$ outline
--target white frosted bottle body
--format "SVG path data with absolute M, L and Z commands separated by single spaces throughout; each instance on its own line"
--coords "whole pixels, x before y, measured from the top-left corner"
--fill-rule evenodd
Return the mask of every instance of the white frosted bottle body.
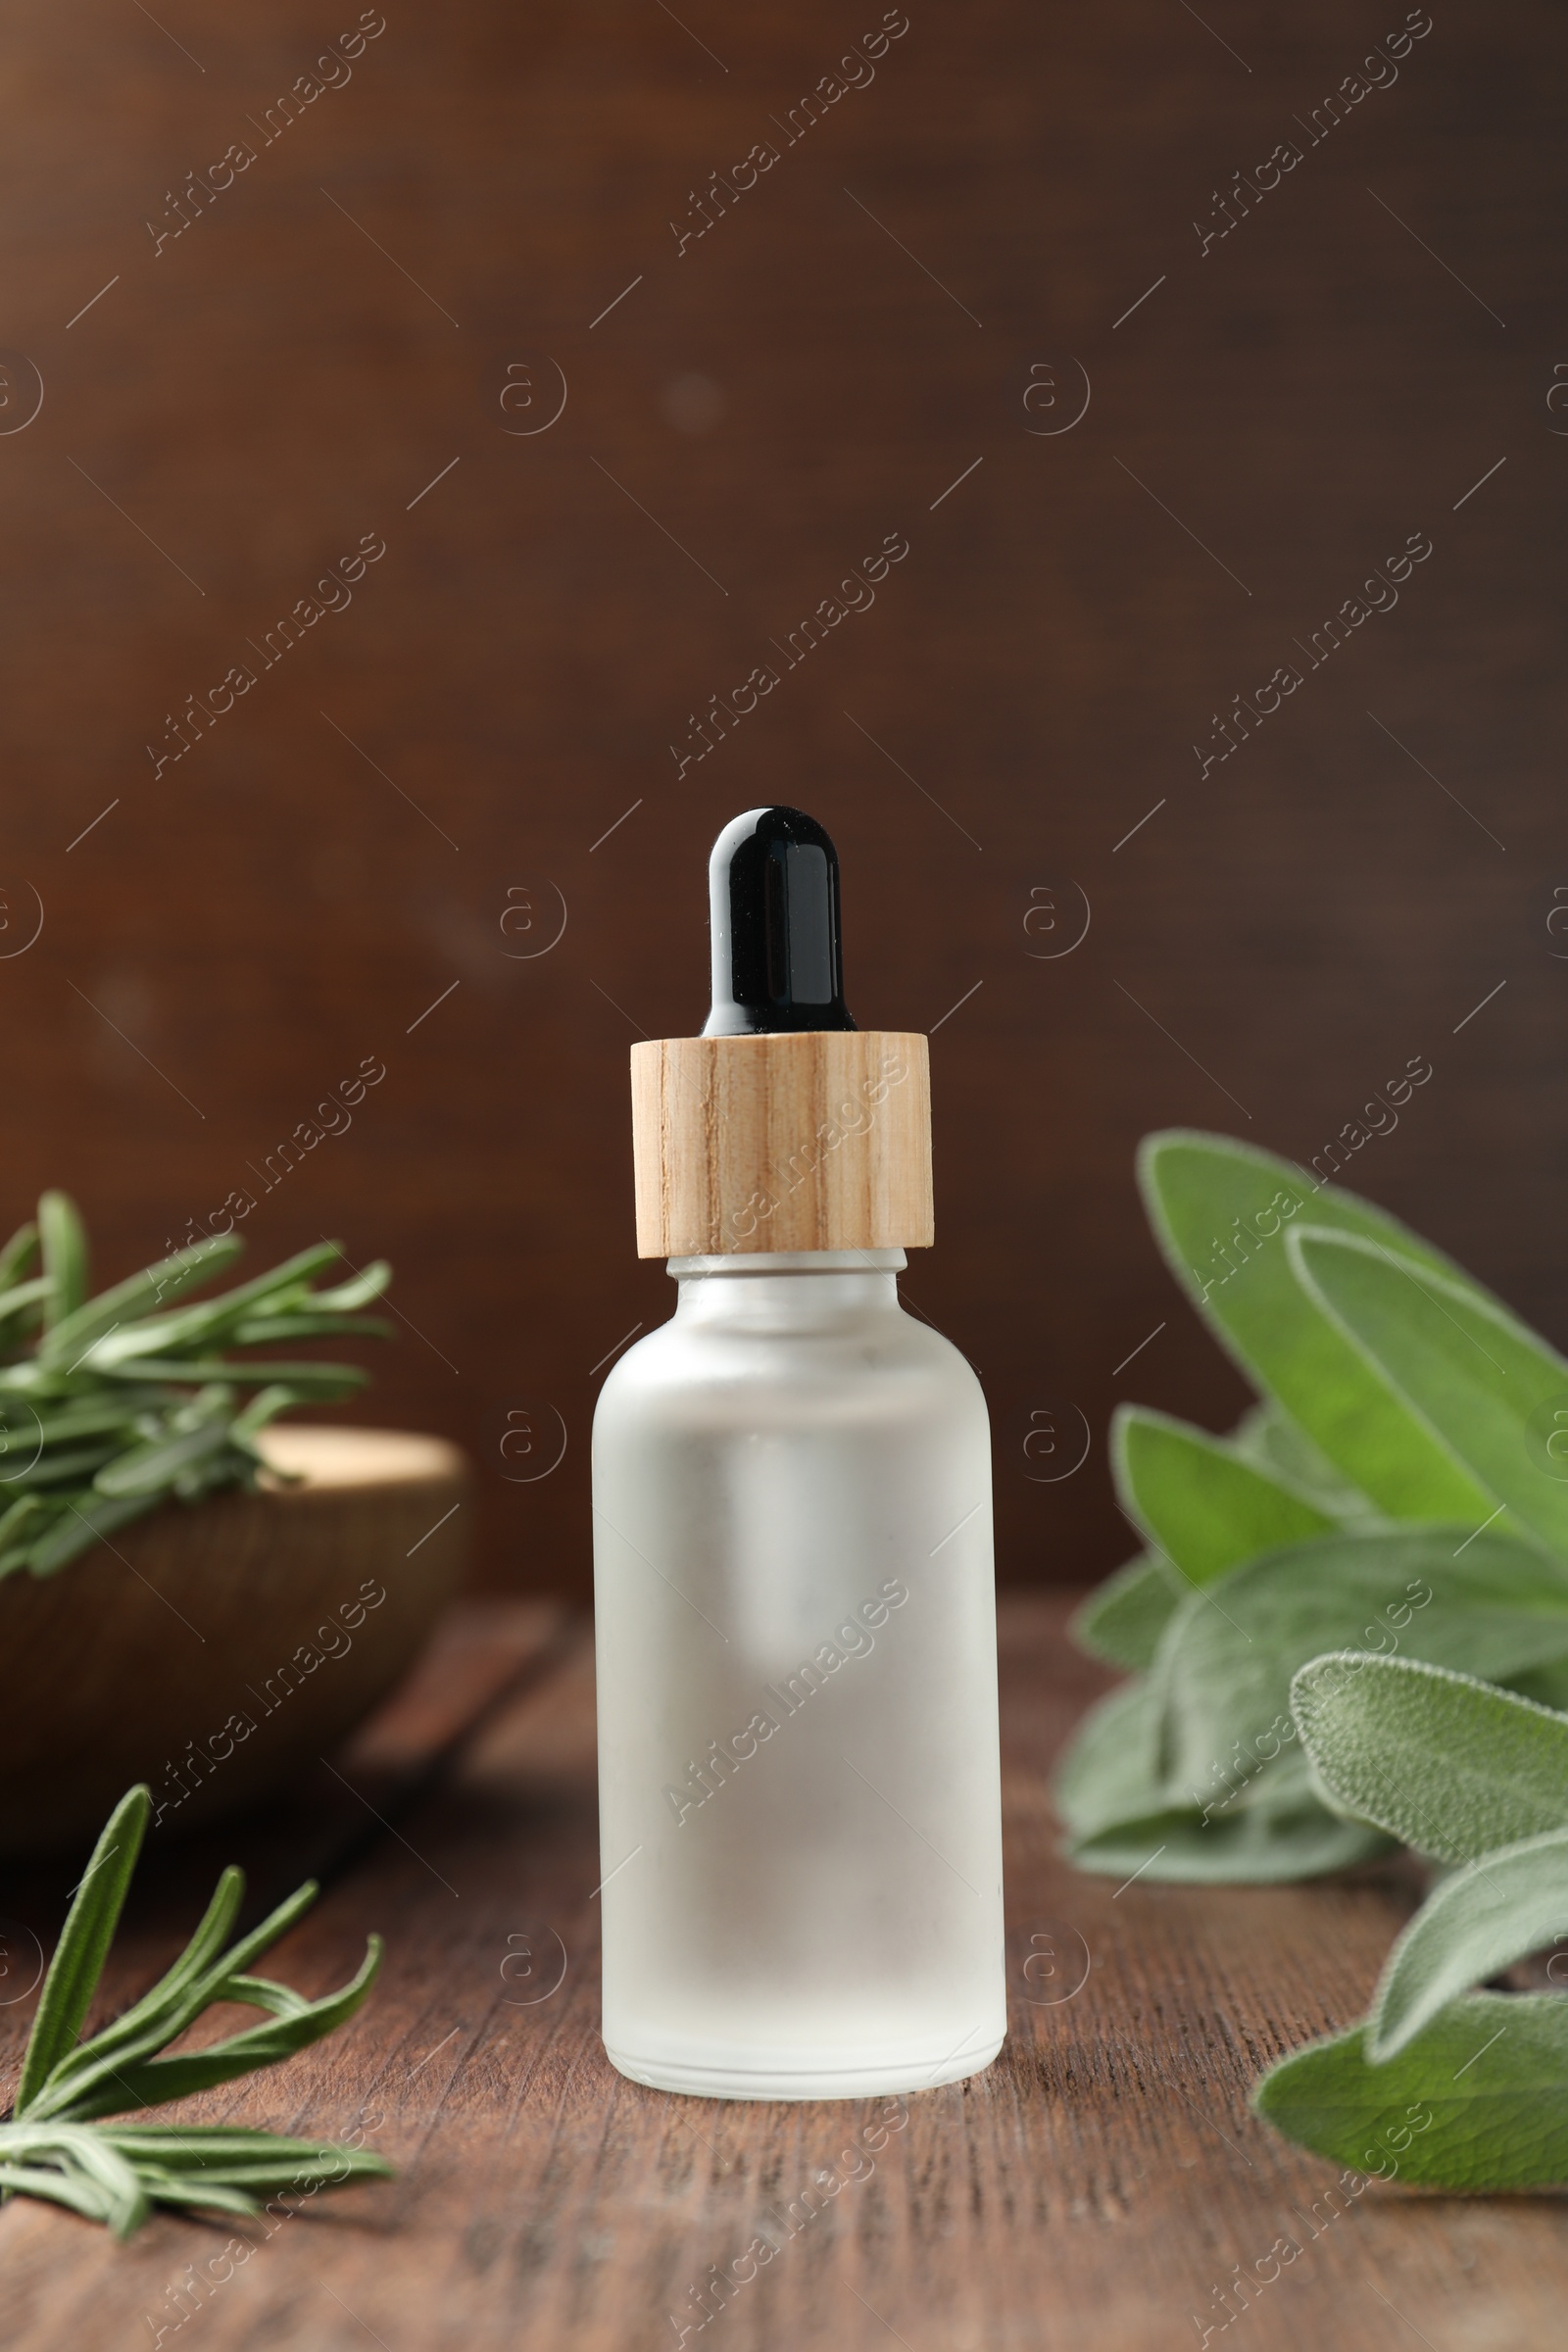
M 670 1261 L 681 1287 L 677 1316 L 617 1362 L 602 1393 L 593 1437 L 606 2047 L 621 2072 L 656 2086 L 719 2097 L 833 2097 L 930 2087 L 974 2073 L 996 2055 L 1004 2028 L 1000 1805 L 989 1428 L 980 1386 L 956 1349 L 897 1305 L 899 1251 Z

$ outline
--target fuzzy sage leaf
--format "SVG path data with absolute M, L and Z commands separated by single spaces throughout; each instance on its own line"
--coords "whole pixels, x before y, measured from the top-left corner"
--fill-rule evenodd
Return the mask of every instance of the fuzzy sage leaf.
M 1477 1994 L 1451 2004 L 1387 2064 L 1373 2066 L 1366 2057 L 1362 2029 L 1310 2045 L 1265 2073 L 1253 2095 L 1253 2109 L 1293 2139 L 1336 2161 L 1419 2185 L 1469 2191 L 1532 2188 L 1568 2181 L 1568 2002 L 1553 1994 Z
M 1175 1131 L 1145 1139 L 1138 1168 L 1150 1220 L 1172 1270 L 1241 1368 L 1289 1414 L 1345 1479 L 1391 1516 L 1482 1523 L 1494 1503 L 1444 1444 L 1304 1289 L 1288 1255 L 1286 1236 L 1295 1217 L 1363 1237 L 1421 1269 L 1451 1275 L 1458 1270 L 1391 1217 L 1333 1186 L 1319 1186 L 1288 1161 L 1220 1138 Z
M 1057 1772 L 1054 1788 L 1058 1812 L 1070 1834 L 1069 1855 L 1081 1870 L 1122 1878 L 1135 1874 L 1178 1882 L 1229 1884 L 1289 1881 L 1349 1866 L 1384 1849 L 1389 1841 L 1376 1831 L 1338 1819 L 1305 1788 L 1270 1786 L 1255 1804 L 1235 1814 L 1170 1803 L 1157 1761 L 1158 1702 L 1148 1679 L 1125 1682 L 1091 1711 Z
M 1380 2065 L 1405 2047 L 1448 2003 L 1524 1958 L 1568 1935 L 1568 1830 L 1566 1826 L 1490 1852 L 1439 1884 L 1395 1945 L 1383 1973 L 1367 2023 L 1366 2055 Z
M 1273 1881 L 1338 1868 L 1396 1839 L 1456 1870 L 1441 1879 L 1390 1953 L 1367 2021 L 1283 2060 L 1257 2085 L 1254 2107 L 1292 2140 L 1373 2176 L 1462 2191 L 1568 2183 L 1568 2001 L 1474 1988 L 1568 1935 L 1568 1363 L 1478 1284 L 1385 1213 L 1286 1162 L 1220 1138 L 1175 1133 L 1147 1139 L 1139 1168 L 1152 1223 L 1174 1272 L 1263 1399 L 1225 1440 L 1133 1407 L 1118 1416 L 1112 1445 L 1122 1507 L 1151 1546 L 1081 1608 L 1073 1631 L 1097 1654 L 1145 1670 L 1091 1712 L 1057 1771 L 1056 1800 L 1080 1867 L 1144 1878 Z
M 1150 1666 L 1155 1653 L 1161 1634 L 1179 1602 L 1178 1588 L 1163 1560 L 1146 1552 L 1125 1564 L 1094 1591 L 1071 1617 L 1068 1630 L 1079 1646 L 1103 1661 L 1132 1671 Z
M 1546 1659 L 1568 1656 L 1568 1566 L 1494 1533 L 1472 1538 L 1464 1528 L 1418 1530 L 1404 1524 L 1372 1534 L 1339 1533 L 1264 1553 L 1182 1603 L 1161 1638 L 1153 1674 L 1163 1702 L 1159 1751 L 1171 1799 L 1222 1803 L 1235 1785 L 1238 1802 L 1249 1802 L 1296 1750 L 1291 1686 L 1296 1671 L 1323 1652 L 1353 1648 L 1369 1664 L 1378 1653 L 1398 1654 L 1502 1681 Z
M 1292 1683 L 1291 1705 L 1318 1779 L 1340 1811 L 1384 1828 L 1417 1850 L 1446 1862 L 1468 1862 L 1497 1847 L 1568 1824 L 1568 1717 L 1458 1672 L 1407 1660 L 1343 1652 L 1317 1658 L 1302 1668 Z

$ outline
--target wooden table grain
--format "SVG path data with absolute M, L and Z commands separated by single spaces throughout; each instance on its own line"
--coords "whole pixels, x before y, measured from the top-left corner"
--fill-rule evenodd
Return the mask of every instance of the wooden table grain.
M 278 1974 L 315 1991 L 347 1976 L 371 1928 L 387 1935 L 387 1962 L 372 2001 L 348 2030 L 270 2075 L 169 2113 L 368 2138 L 400 2175 L 243 2226 L 157 2217 L 126 2248 L 65 2213 L 15 2201 L 0 2216 L 0 2342 L 11 2352 L 112 2352 L 166 2343 L 230 2352 L 286 2344 L 313 2352 L 433 2352 L 528 2346 L 629 2352 L 703 2342 L 741 2352 L 1138 2352 L 1233 2338 L 1259 2352 L 1514 2352 L 1554 2341 L 1564 2261 L 1557 2200 L 1457 2200 L 1376 2186 L 1334 2195 L 1339 2170 L 1287 2146 L 1247 2114 L 1247 2086 L 1269 2058 L 1357 2014 L 1409 1898 L 1394 1871 L 1278 1889 L 1196 1889 L 1085 1878 L 1060 1861 L 1045 1774 L 1069 1725 L 1104 1679 L 1064 1642 L 1065 1601 L 1043 1597 L 1004 1608 L 1003 1679 L 1011 2024 L 1002 2056 L 980 2080 L 897 2102 L 738 2105 L 655 2094 L 616 2076 L 599 2044 L 592 1652 L 585 1627 L 547 1608 L 497 1602 L 459 1611 L 413 1685 L 292 1804 L 150 1857 L 105 1997 L 123 2002 L 189 1931 L 206 1878 L 231 1852 L 247 1860 L 256 1906 L 312 1869 L 326 1886 L 318 1906 L 273 1956 Z M 64 1867 L 9 1882 L 4 2062 L 14 2070 L 30 2011 L 24 1956 L 55 1933 L 69 1877 Z M 1241 2311 L 1220 2292 L 1284 2238 L 1299 2249 Z

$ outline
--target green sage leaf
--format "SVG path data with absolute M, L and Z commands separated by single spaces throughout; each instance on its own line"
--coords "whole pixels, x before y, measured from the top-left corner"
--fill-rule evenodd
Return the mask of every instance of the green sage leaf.
M 1058 1817 L 1075 1839 L 1125 1819 L 1135 1819 L 1163 1805 L 1164 1797 L 1156 1767 L 1157 1715 L 1148 1681 L 1136 1677 L 1120 1685 L 1090 1709 L 1079 1724 L 1053 1776 L 1053 1792 Z
M 1423 1418 L 1414 1412 L 1302 1285 L 1283 1238 L 1296 1216 L 1380 1244 L 1415 1267 L 1465 1280 L 1458 1270 L 1387 1214 L 1271 1154 L 1211 1136 L 1173 1130 L 1145 1139 L 1138 1167 L 1150 1219 L 1168 1262 L 1228 1351 L 1349 1482 L 1392 1517 L 1482 1524 L 1494 1502 Z
M 1336 1819 L 1306 1788 L 1273 1790 L 1250 1811 L 1233 1819 L 1168 1804 L 1156 1760 L 1157 1701 L 1148 1681 L 1140 1678 L 1120 1686 L 1089 1713 L 1057 1768 L 1053 1788 L 1058 1814 L 1069 1835 L 1068 1855 L 1078 1867 L 1098 1874 L 1188 1882 L 1267 1883 L 1309 1877 L 1350 1865 L 1386 1848 L 1390 1840 L 1376 1832 Z
M 1147 1408 L 1123 1405 L 1113 1416 L 1109 1453 L 1119 1499 L 1130 1518 L 1191 1585 L 1204 1585 L 1254 1554 L 1332 1529 L 1335 1521 L 1312 1502 L 1239 1456 L 1230 1446 L 1197 1428 Z
M 1568 1659 L 1552 1659 L 1507 1675 L 1507 1686 L 1518 1694 L 1526 1696 L 1554 1711 L 1568 1713 Z
M 1291 1678 L 1310 1660 L 1332 1649 L 1407 1656 L 1499 1681 L 1553 1656 L 1568 1660 L 1568 1566 L 1495 1533 L 1475 1537 L 1466 1528 L 1414 1528 L 1407 1524 L 1369 1534 L 1337 1533 L 1260 1555 L 1182 1602 L 1162 1635 L 1153 1674 L 1161 1704 L 1160 1743 L 1166 1801 L 1220 1807 L 1252 1800 L 1295 1750 Z
M 1068 1623 L 1069 1635 L 1082 1650 L 1127 1671 L 1149 1667 L 1156 1651 L 1159 1637 L 1178 1603 L 1179 1592 L 1171 1574 L 1160 1559 L 1145 1553 L 1126 1563 L 1101 1584 L 1080 1605 Z M 4 1521 L 0 1519 L 0 1543 L 4 1536 Z
M 1095 1874 L 1155 1882 L 1266 1885 L 1301 1880 L 1344 1869 L 1388 1850 L 1390 1839 L 1360 1825 L 1340 1820 L 1308 1794 L 1298 1792 L 1283 1802 L 1264 1801 L 1226 1817 L 1210 1816 L 1206 1822 L 1192 1809 L 1169 1809 L 1120 1823 L 1074 1841 L 1067 1850 L 1076 1867 Z
M 1535 1537 L 1558 1553 L 1568 1553 L 1568 1363 L 1498 1302 L 1429 1268 L 1415 1268 L 1371 1242 L 1307 1226 L 1290 1235 L 1288 1252 L 1309 1291 L 1380 1377 L 1392 1385 L 1474 1480 L 1484 1499 L 1470 1525 L 1494 1517 L 1506 1506 L 1510 1532 Z
M 1252 2107 L 1289 2138 L 1344 2165 L 1414 2185 L 1479 2193 L 1546 2186 L 1568 2180 L 1568 2001 L 1554 1994 L 1515 1995 L 1477 1993 L 1449 2005 L 1385 2064 L 1368 2064 L 1362 2028 L 1308 2046 L 1273 2066 L 1254 2089 Z
M 1342 1651 L 1315 1659 L 1297 1673 L 1290 1691 L 1293 1713 L 1320 1783 L 1341 1811 L 1384 1828 L 1420 1852 L 1450 1862 L 1469 1862 L 1495 1848 L 1568 1825 L 1568 1717 L 1460 1673 L 1411 1660 Z
M 1237 1452 L 1310 1500 L 1337 1522 L 1376 1523 L 1378 1515 L 1366 1495 L 1346 1481 L 1317 1446 L 1279 1406 L 1270 1401 L 1250 1408 L 1230 1434 L 1229 1443 Z
M 1400 2051 L 1451 2001 L 1536 1951 L 1568 1936 L 1568 1827 L 1491 1851 L 1439 1884 L 1398 1938 L 1385 1967 L 1366 2025 L 1365 2053 L 1371 2064 L 1381 2065 Z

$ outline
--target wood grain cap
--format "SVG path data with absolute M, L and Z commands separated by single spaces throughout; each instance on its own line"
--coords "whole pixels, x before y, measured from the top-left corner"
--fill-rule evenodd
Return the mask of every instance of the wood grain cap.
M 903 1032 L 816 1031 L 649 1041 L 630 1049 L 638 1253 L 643 1257 L 927 1247 L 933 1240 L 928 1048 L 925 1036 Z

